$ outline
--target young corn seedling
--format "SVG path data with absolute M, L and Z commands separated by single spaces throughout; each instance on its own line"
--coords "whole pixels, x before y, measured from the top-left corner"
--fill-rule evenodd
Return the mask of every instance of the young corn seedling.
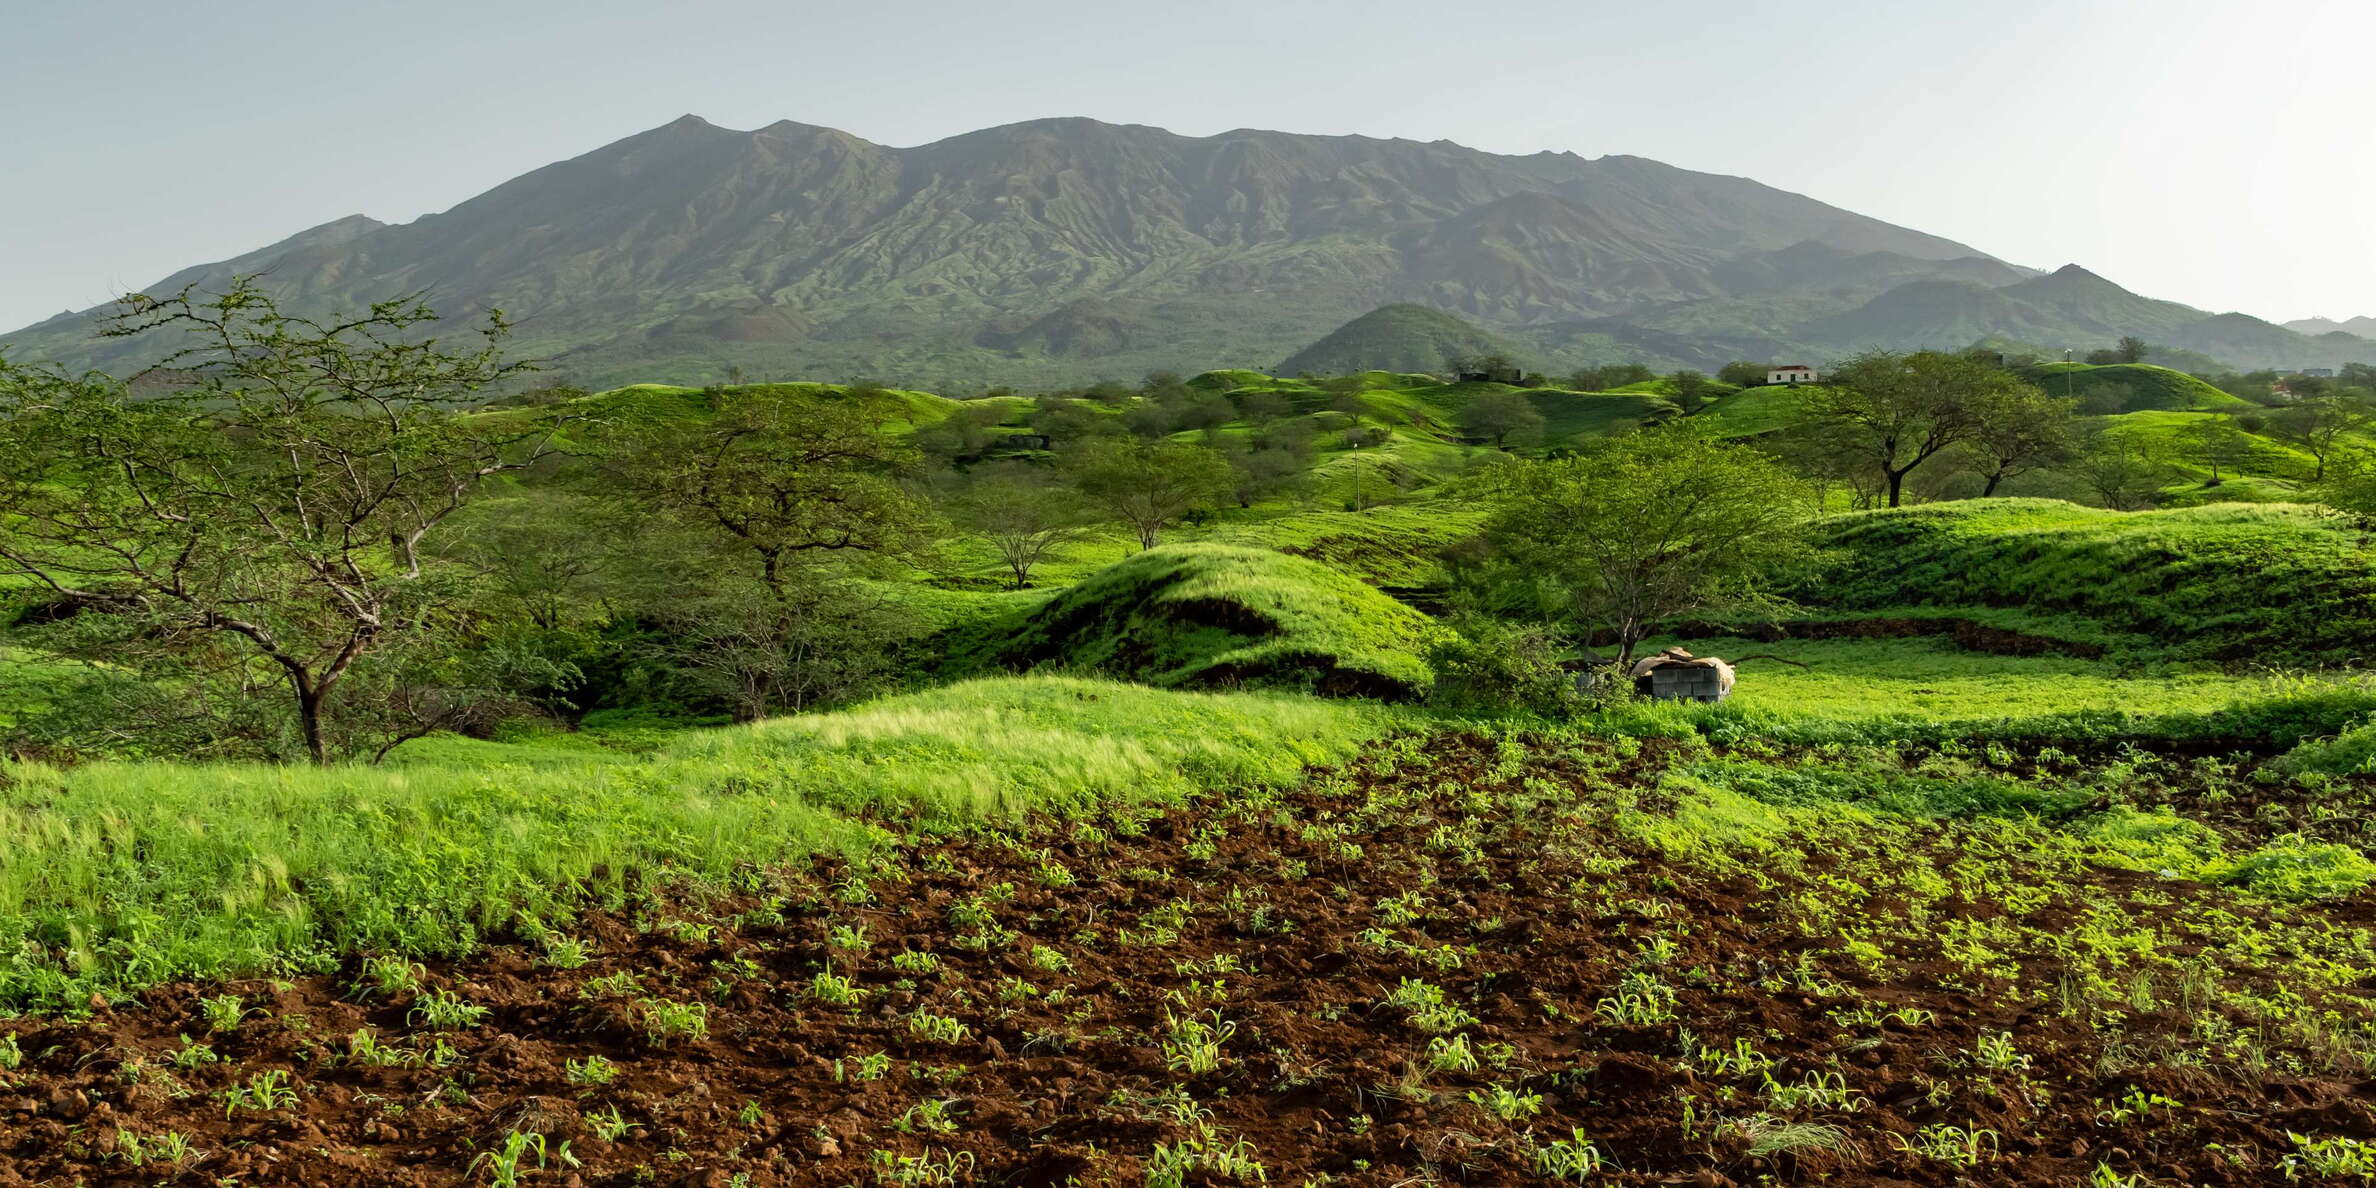
M 1437 1072 L 1472 1073 L 1479 1070 L 1480 1062 L 1466 1035 L 1431 1037 L 1428 1050 L 1428 1067 Z
M 140 1168 L 155 1163 L 170 1166 L 179 1166 L 189 1162 L 197 1151 L 188 1136 L 174 1130 L 147 1137 L 126 1129 L 117 1129 L 116 1134 L 116 1155 L 131 1167 Z
M 854 1007 L 863 1000 L 864 994 L 860 987 L 851 979 L 828 972 L 820 972 L 810 981 L 809 992 L 812 998 L 825 1004 L 842 1007 Z
M 1890 1141 L 1900 1149 L 1938 1161 L 1964 1167 L 1974 1166 L 1993 1156 L 1999 1145 L 1999 1135 L 1992 1129 L 1968 1128 L 1942 1123 L 1924 1126 L 1911 1138 L 1889 1131 Z
M 1235 1025 L 1223 1019 L 1218 1012 L 1209 1012 L 1210 1023 L 1194 1017 L 1186 1018 L 1166 1015 L 1170 1033 L 1162 1045 L 1168 1068 L 1187 1076 L 1203 1076 L 1219 1072 L 1222 1047 L 1235 1032 Z
M 930 1042 L 952 1045 L 963 1043 L 970 1035 L 970 1030 L 961 1021 L 951 1017 L 922 1012 L 916 1012 L 908 1016 L 908 1029 L 911 1035 Z
M 1480 1109 L 1505 1122 L 1514 1122 L 1540 1113 L 1544 1101 L 1540 1094 L 1521 1094 L 1505 1086 L 1497 1084 L 1483 1090 L 1471 1091 L 1467 1096 L 1468 1100 Z
M 471 1164 L 471 1170 L 476 1171 L 482 1164 L 489 1169 L 491 1188 L 517 1188 L 527 1168 L 526 1158 L 533 1153 L 537 1169 L 545 1168 L 548 1163 L 548 1143 L 542 1133 L 513 1131 L 508 1133 L 498 1149 L 481 1153 Z M 580 1166 L 580 1161 L 574 1157 L 567 1142 L 563 1142 L 558 1148 L 549 1150 L 550 1157 L 567 1169 Z
M 877 1182 L 904 1188 L 948 1188 L 971 1181 L 975 1160 L 970 1152 L 951 1152 L 929 1148 L 924 1154 L 913 1156 L 901 1156 L 887 1150 L 878 1150 L 873 1153 Z
M 581 1059 L 573 1058 L 565 1061 L 565 1080 L 570 1084 L 583 1087 L 595 1087 L 611 1084 L 619 1074 L 619 1065 L 598 1053 Z
M 295 1102 L 296 1092 L 287 1085 L 288 1074 L 280 1069 L 255 1073 L 246 1083 L 233 1085 L 222 1092 L 227 1119 L 243 1109 L 258 1113 L 273 1112 Z
M 902 1133 L 948 1134 L 959 1128 L 953 1114 L 953 1101 L 935 1099 L 921 1102 L 909 1110 L 892 1124 Z
M 584 1116 L 589 1127 L 597 1137 L 607 1142 L 615 1142 L 633 1127 L 615 1104 L 604 1109 L 587 1111 Z
M 1534 1148 L 1533 1161 L 1536 1174 L 1551 1179 L 1585 1183 L 1592 1177 L 1610 1169 L 1611 1163 L 1586 1136 L 1582 1129 L 1571 1131 L 1571 1139 L 1554 1141 Z
M 475 1028 L 484 1022 L 490 1013 L 489 1008 L 463 999 L 449 990 L 436 990 L 423 995 L 407 1016 L 407 1022 L 425 1024 L 435 1031 L 448 1031 Z
M 706 1038 L 708 1029 L 708 1006 L 699 1002 L 680 1002 L 659 998 L 643 998 L 636 1003 L 636 1013 L 648 1042 L 656 1047 L 665 1047 L 676 1041 L 687 1039 L 698 1040 Z

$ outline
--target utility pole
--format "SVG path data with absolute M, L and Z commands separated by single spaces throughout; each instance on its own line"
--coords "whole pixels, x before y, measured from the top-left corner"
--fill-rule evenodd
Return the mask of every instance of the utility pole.
M 1359 460 L 1361 443 L 1358 439 L 1352 443 L 1353 458 L 1354 490 L 1354 511 L 1359 512 L 1363 509 L 1362 490 L 1362 474 Z

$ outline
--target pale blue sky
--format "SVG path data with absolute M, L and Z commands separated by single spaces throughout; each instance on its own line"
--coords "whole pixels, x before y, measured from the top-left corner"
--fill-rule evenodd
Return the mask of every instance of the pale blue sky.
M 1810 5 L 1769 0 L 1287 3 L 873 2 L 417 0 L 413 4 L 0 0 L 0 107 L 8 129 L 0 211 L 0 329 L 95 303 L 192 263 L 224 258 L 350 212 L 407 222 L 526 171 L 691 112 L 738 129 L 789 117 L 901 146 L 1013 120 L 1071 114 L 1207 134 L 1240 126 L 1458 141 L 1488 150 L 1639 154 L 1690 168 L 1745 175 L 2039 267 L 2076 261 L 2147 294 L 2273 318 L 2376 315 L 2376 10 L 2367 0 L 1860 0 Z

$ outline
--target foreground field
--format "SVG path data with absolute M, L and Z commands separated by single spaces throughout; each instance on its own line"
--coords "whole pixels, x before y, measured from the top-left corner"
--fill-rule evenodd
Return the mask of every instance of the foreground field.
M 2263 758 L 2200 760 L 2131 749 L 2114 765 L 2044 750 L 1719 750 L 1691 740 L 1405 735 L 1307 781 L 926 836 L 803 869 L 747 870 L 725 898 L 645 892 L 530 928 L 460 962 L 382 954 L 284 980 L 164 987 L 78 1022 L 6 1023 L 1 1183 L 455 1184 L 1538 1183 L 2263 1184 L 2365 1171 L 2376 1060 L 2376 900 L 2313 835 L 2351 830 L 2372 802 L 2365 781 L 2303 781 Z M 2209 825 L 2163 812 L 2163 801 L 2226 807 Z

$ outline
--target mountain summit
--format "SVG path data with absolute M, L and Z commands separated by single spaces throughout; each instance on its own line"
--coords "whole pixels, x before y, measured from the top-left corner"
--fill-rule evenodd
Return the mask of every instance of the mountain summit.
M 1203 138 L 1073 117 L 1010 124 L 906 149 L 788 120 L 741 132 L 689 115 L 575 158 L 534 170 L 446 211 L 396 226 L 352 216 L 229 261 L 182 270 L 154 288 L 215 287 L 237 272 L 267 272 L 269 285 L 303 311 L 351 308 L 401 292 L 426 289 L 449 317 L 500 306 L 520 324 L 519 345 L 575 381 L 716 378 L 731 366 L 760 377 L 880 375 L 916 382 L 1035 382 L 1226 365 L 1271 367 L 1335 327 L 1381 305 L 1414 302 L 1504 329 L 1590 324 L 1574 341 L 1605 352 L 1656 341 L 1662 359 L 1709 365 L 1754 333 L 1787 353 L 1822 353 L 1827 327 L 1883 325 L 1898 339 L 1927 332 L 1921 314 L 1855 316 L 1899 287 L 1945 283 L 1986 288 L 2003 299 L 1953 302 L 1952 330 L 2102 335 L 2144 310 L 2157 330 L 2204 315 L 2155 301 L 2108 313 L 2105 299 L 2021 288 L 2066 284 L 2069 271 L 2039 278 L 1962 245 L 1739 178 L 1686 171 L 1639 157 L 1503 156 L 1440 142 L 1239 130 Z M 111 366 L 154 354 L 140 342 L 93 341 L 87 313 L 0 336 L 14 357 Z

